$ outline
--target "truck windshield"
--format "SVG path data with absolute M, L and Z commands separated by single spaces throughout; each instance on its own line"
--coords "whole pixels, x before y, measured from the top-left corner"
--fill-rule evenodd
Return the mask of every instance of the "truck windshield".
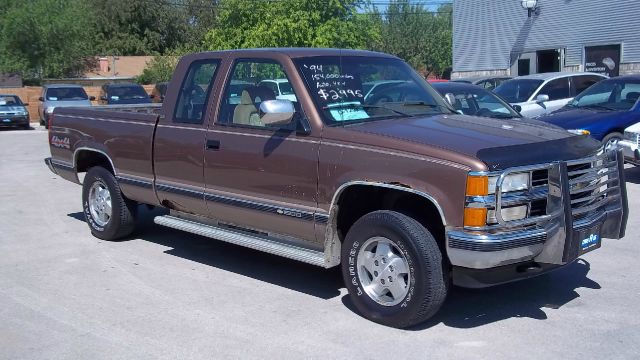
M 323 117 L 326 124 L 332 126 L 400 117 L 453 113 L 439 94 L 405 63 L 399 59 L 353 56 L 321 56 L 295 59 L 295 63 L 305 81 L 310 94 Z
M 71 101 L 88 100 L 88 97 L 84 89 L 79 87 L 58 87 L 56 88 L 51 88 L 47 89 L 46 96 L 47 101 Z
M 143 99 L 146 100 L 149 98 L 147 94 L 142 86 L 135 86 L 116 86 L 112 87 L 108 90 L 109 102 L 116 102 L 130 100 L 139 100 Z

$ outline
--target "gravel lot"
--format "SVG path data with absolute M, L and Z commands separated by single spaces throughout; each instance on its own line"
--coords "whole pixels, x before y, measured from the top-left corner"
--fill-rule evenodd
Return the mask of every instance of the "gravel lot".
M 636 359 L 640 356 L 640 270 L 640 168 L 626 169 L 631 213 L 626 237 L 621 241 L 606 240 L 601 248 L 559 271 L 527 281 L 481 290 L 454 289 L 442 311 L 430 322 L 412 330 L 397 330 L 374 324 L 358 316 L 349 302 L 338 271 L 322 269 L 154 225 L 152 219 L 156 213 L 144 211 L 140 229 L 130 241 L 106 242 L 92 237 L 81 213 L 81 188 L 50 173 L 42 160 L 48 155 L 47 136 L 43 128 L 29 131 L 0 130 L 0 325 L 0 359 L 79 359 L 330 358 L 573 359 L 595 358 Z

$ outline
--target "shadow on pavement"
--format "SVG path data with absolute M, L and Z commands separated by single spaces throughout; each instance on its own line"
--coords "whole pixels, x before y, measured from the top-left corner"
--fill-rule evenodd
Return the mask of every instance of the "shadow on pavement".
M 150 211 L 140 206 L 139 227 L 134 237 L 172 248 L 165 253 L 235 273 L 323 299 L 330 299 L 340 295 L 340 289 L 344 288 L 339 268 L 335 268 L 327 270 L 295 261 L 156 225 L 153 222 L 153 217 L 165 213 L 159 209 Z M 440 323 L 455 328 L 471 328 L 511 318 L 523 317 L 543 320 L 548 317 L 543 309 L 557 309 L 579 297 L 578 288 L 600 289 L 600 285 L 587 277 L 591 265 L 584 260 L 580 259 L 573 263 L 548 274 L 527 280 L 484 289 L 468 289 L 452 287 L 446 302 L 436 316 L 428 321 L 409 330 L 424 330 Z M 347 295 L 341 298 L 344 305 L 352 311 L 358 313 Z M 72 218 L 84 221 L 83 212 L 68 214 Z
M 634 166 L 625 169 L 625 178 L 626 182 L 637 184 L 640 184 L 640 166 Z
M 137 231 L 132 236 L 136 238 L 169 247 L 165 253 L 252 278 L 323 299 L 330 299 L 340 295 L 340 290 L 343 286 L 339 268 L 325 269 L 288 259 L 223 242 L 157 225 L 153 221 L 153 217 L 165 214 L 163 210 L 149 210 L 140 206 Z M 84 222 L 85 218 L 82 212 L 68 214 L 68 216 Z

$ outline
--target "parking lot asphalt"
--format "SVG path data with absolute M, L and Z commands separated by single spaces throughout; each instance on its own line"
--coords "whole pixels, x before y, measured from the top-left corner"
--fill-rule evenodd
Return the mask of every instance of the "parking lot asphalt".
M 0 359 L 166 359 L 231 358 L 323 358 L 375 359 L 386 358 L 511 359 L 638 359 L 640 351 L 640 168 L 626 169 L 630 214 L 627 235 L 623 240 L 605 240 L 602 248 L 555 272 L 525 281 L 481 290 L 453 289 L 443 309 L 430 322 L 409 330 L 390 329 L 365 320 L 353 311 L 337 270 L 326 270 L 152 224 L 156 211 L 143 211 L 139 229 L 130 239 L 111 243 L 92 237 L 81 213 L 81 187 L 52 174 L 41 160 L 48 156 L 47 135 L 42 128 L 29 131 L 0 130 Z

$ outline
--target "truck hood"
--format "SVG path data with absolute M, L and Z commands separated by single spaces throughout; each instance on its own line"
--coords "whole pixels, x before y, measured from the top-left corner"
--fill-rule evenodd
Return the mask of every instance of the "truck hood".
M 499 119 L 458 115 L 437 115 L 425 117 L 416 117 L 369 122 L 347 127 L 352 130 L 393 138 L 460 153 L 477 158 L 485 163 L 492 171 L 514 166 L 528 165 L 553 161 L 574 159 L 590 155 L 600 147 L 600 143 L 587 136 L 575 136 L 560 128 L 540 121 L 525 119 Z

